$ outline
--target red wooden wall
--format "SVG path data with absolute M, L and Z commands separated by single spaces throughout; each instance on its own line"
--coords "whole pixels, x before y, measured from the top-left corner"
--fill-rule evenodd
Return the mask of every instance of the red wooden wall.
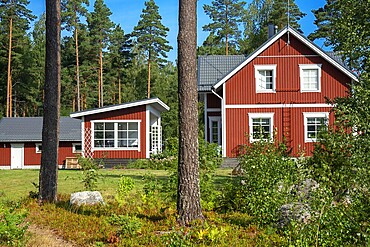
M 319 56 L 293 36 L 290 36 L 290 43 L 288 46 L 286 33 L 284 36 L 269 47 L 253 60 L 228 80 L 225 85 L 225 90 L 224 97 L 226 105 L 247 105 L 270 104 L 321 104 L 326 103 L 326 97 L 332 99 L 336 97 L 343 97 L 347 95 L 348 89 L 351 79 L 338 69 Z M 283 108 L 276 108 L 266 109 L 262 108 L 250 109 L 236 106 L 235 109 L 231 108 L 226 108 L 226 157 L 233 157 L 240 144 L 249 143 L 249 123 L 248 125 L 249 118 L 248 113 L 274 113 L 274 126 L 277 130 L 279 139 L 282 140 L 283 131 Z M 329 112 L 331 108 L 327 107 L 315 108 L 317 107 L 303 107 L 299 108 L 290 108 L 290 133 L 291 147 L 293 147 L 293 155 L 304 149 L 307 156 L 310 155 L 313 149 L 314 143 L 304 143 L 304 121 L 303 112 Z M 300 64 L 321 64 L 321 88 L 320 92 L 300 92 Z M 256 93 L 255 69 L 253 65 L 276 65 L 276 92 L 272 93 Z M 330 124 L 334 122 L 334 118 L 331 113 L 329 120 Z M 216 102 L 208 102 L 208 105 L 217 105 Z M 210 97 L 210 100 L 220 101 Z
M 120 150 L 94 151 L 94 158 L 120 159 L 137 159 L 146 158 L 146 106 L 139 106 L 135 107 L 96 114 L 92 115 L 85 116 L 85 129 L 91 129 L 91 122 L 89 121 L 96 120 L 141 120 L 140 127 L 140 151 L 134 150 Z M 85 148 L 87 144 L 85 141 Z

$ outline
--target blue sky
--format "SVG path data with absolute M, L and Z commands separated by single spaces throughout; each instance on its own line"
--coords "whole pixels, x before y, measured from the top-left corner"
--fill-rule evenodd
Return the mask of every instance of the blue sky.
M 145 0 L 105 0 L 105 2 L 112 12 L 111 20 L 116 24 L 120 24 L 126 33 L 130 33 L 137 24 L 144 5 Z M 168 53 L 169 60 L 174 61 L 177 56 L 177 48 L 178 16 L 178 1 L 174 0 L 156 0 L 162 20 L 163 24 L 169 28 L 170 30 L 167 37 L 171 45 L 174 49 Z M 299 7 L 301 11 L 307 14 L 300 22 L 304 34 L 307 35 L 314 31 L 316 27 L 313 23 L 314 21 L 314 17 L 311 10 L 323 7 L 326 1 L 324 0 L 296 0 L 296 3 Z M 209 23 L 210 19 L 204 13 L 202 6 L 205 4 L 210 4 L 212 0 L 198 0 L 198 45 L 201 45 L 205 38 L 207 37 L 208 33 L 202 31 L 202 26 Z M 29 8 L 33 11 L 34 14 L 38 16 L 45 11 L 45 0 L 30 0 Z M 90 0 L 91 9 L 93 5 L 93 0 Z M 317 45 L 322 46 L 322 42 L 318 42 Z M 247 4 L 252 0 L 246 0 Z

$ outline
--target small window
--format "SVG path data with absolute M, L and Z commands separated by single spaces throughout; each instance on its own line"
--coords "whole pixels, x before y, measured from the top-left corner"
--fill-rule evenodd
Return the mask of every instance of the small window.
M 73 153 L 82 153 L 82 144 L 80 143 L 73 143 L 72 150 L 73 148 Z
M 321 88 L 321 64 L 317 65 L 315 64 L 309 65 L 299 65 L 300 69 L 301 92 L 320 92 Z
M 36 153 L 42 153 L 42 144 L 41 143 L 37 143 L 36 146 Z
M 272 139 L 273 137 L 273 113 L 249 113 L 249 122 L 250 138 L 250 142 L 252 142 L 261 140 L 265 140 L 267 141 Z
M 276 65 L 255 65 L 255 70 L 256 88 L 256 92 L 258 93 L 275 92 L 276 86 Z
M 323 128 L 327 128 L 328 117 L 328 113 L 304 113 L 304 120 L 305 142 L 316 142 L 318 139 L 318 135 L 319 133 Z

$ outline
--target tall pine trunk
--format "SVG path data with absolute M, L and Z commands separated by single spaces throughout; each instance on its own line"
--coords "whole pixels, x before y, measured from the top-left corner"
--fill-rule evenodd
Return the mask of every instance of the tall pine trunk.
M 42 134 L 42 147 L 41 164 L 39 180 L 39 203 L 48 202 L 55 202 L 57 198 L 58 161 L 59 131 L 60 97 L 60 74 L 61 68 L 60 45 L 60 26 L 61 22 L 60 13 L 60 0 L 46 0 L 46 49 L 45 72 L 44 99 L 44 110 Z
M 102 47 L 102 43 L 101 43 L 99 51 L 99 94 L 100 92 L 99 99 L 99 107 L 102 107 L 104 105 L 103 92 L 103 56 Z
M 80 111 L 81 109 L 80 84 L 80 80 L 79 63 L 79 54 L 78 37 L 78 28 L 76 24 L 75 31 L 75 44 L 76 62 L 76 74 L 77 92 L 77 111 Z
M 188 225 L 194 220 L 203 218 L 200 200 L 199 167 L 198 154 L 198 116 L 196 57 L 196 0 L 179 0 L 179 22 L 178 45 L 178 71 L 179 93 L 179 132 L 180 130 L 178 169 L 178 187 L 177 208 L 179 216 L 178 222 L 183 225 Z
M 150 98 L 151 82 L 151 61 L 150 56 L 149 54 L 148 63 L 148 75 L 147 90 L 147 98 Z
M 11 68 L 12 48 L 12 42 L 13 22 L 13 18 L 11 17 L 9 21 L 9 36 L 8 55 L 8 63 L 7 74 L 8 72 L 7 79 L 7 109 L 6 116 L 8 117 L 12 117 L 12 79 Z

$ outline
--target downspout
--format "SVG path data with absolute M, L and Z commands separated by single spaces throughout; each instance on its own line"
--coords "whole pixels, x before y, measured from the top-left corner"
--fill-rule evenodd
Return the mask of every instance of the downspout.
M 211 90 L 212 93 L 221 100 L 221 124 L 222 122 L 221 129 L 222 133 L 221 134 L 222 140 L 221 144 L 222 150 L 222 157 L 226 157 L 226 148 L 224 144 L 225 143 L 225 139 L 226 135 L 224 135 L 225 131 L 226 131 L 225 126 L 226 126 L 225 121 L 225 116 L 224 112 L 225 110 L 224 103 L 224 99 L 216 92 L 214 87 L 212 87 Z

